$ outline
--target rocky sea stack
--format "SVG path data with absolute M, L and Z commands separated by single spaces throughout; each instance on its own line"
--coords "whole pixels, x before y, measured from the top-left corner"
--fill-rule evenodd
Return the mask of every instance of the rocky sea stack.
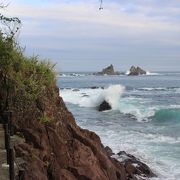
M 138 67 L 132 66 L 131 67 L 129 71 L 129 74 L 127 75 L 134 75 L 132 76 L 141 75 L 145 75 L 146 73 L 146 71 L 137 66 Z
M 111 65 L 103 69 L 102 71 L 95 73 L 95 75 L 120 75 L 121 73 L 117 71 L 114 71 L 114 68 L 112 64 Z

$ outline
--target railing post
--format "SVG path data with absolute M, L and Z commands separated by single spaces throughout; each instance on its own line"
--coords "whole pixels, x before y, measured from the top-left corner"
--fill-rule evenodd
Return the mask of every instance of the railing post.
M 19 171 L 18 177 L 19 179 L 17 180 L 23 180 L 24 178 L 25 171 L 22 169 L 20 170 Z
M 9 179 L 11 180 L 15 180 L 15 176 L 14 163 L 14 151 L 12 147 L 11 148 L 10 136 L 13 135 L 12 122 L 11 123 L 12 116 L 12 112 L 8 111 L 10 112 L 5 112 L 2 116 L 2 120 L 4 128 L 4 134 L 5 142 L 5 146 L 7 157 L 7 164 L 9 164 Z
M 9 121 L 8 125 L 9 123 L 9 128 L 10 136 L 13 136 L 14 134 L 14 129 L 12 123 L 12 111 L 9 111 L 8 114 Z
M 7 164 L 9 164 L 9 159 L 10 159 L 9 155 L 10 145 L 10 135 L 8 129 L 8 124 L 4 124 L 5 136 L 5 146 L 6 150 L 7 154 L 6 152 L 7 156 Z
M 10 180 L 14 180 L 15 178 L 14 165 L 14 152 L 13 148 L 10 148 L 9 151 L 9 174 Z

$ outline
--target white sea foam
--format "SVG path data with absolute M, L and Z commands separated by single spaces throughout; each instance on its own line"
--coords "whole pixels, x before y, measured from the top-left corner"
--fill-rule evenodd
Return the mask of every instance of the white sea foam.
M 97 101 L 98 103 L 103 101 L 104 100 L 108 102 L 111 106 L 113 110 L 118 110 L 118 107 L 121 96 L 124 91 L 125 87 L 121 85 L 113 85 L 111 86 L 110 86 L 102 92 L 102 93 L 99 97 L 98 101 Z
M 180 137 L 174 137 L 160 134 L 156 133 L 158 134 L 152 134 L 150 133 L 146 134 L 141 132 L 137 132 L 137 134 L 141 134 L 139 135 L 144 137 L 142 138 L 147 138 L 145 139 L 149 141 L 148 142 L 158 143 L 162 143 L 173 144 L 180 143 Z
M 81 73 L 77 73 L 71 72 L 73 73 L 62 73 L 57 76 L 60 77 L 81 77 L 89 75 L 87 74 Z
M 139 88 L 136 90 L 145 91 L 169 91 L 180 92 L 180 88 L 178 87 L 142 87 L 144 88 Z
M 123 100 L 122 98 L 119 104 L 119 108 L 120 112 L 134 116 L 139 122 L 146 121 L 146 122 L 149 121 L 149 117 L 155 116 L 154 115 L 156 111 L 157 109 L 158 111 L 158 107 L 156 107 L 146 106 L 146 102 L 141 101 L 140 98 L 137 98 L 133 100 L 129 98 L 124 98 Z
M 175 109 L 180 109 L 180 105 L 170 105 L 170 108 Z
M 125 88 L 124 86 L 118 85 L 112 85 L 105 89 L 97 88 L 99 89 L 81 89 L 78 91 L 74 91 L 71 89 L 66 89 L 61 91 L 61 95 L 66 103 L 67 102 L 74 104 L 78 104 L 79 106 L 86 107 L 95 107 L 105 100 L 110 104 L 113 110 L 117 110 L 118 108 L 118 103 L 123 92 Z
M 98 97 L 99 99 L 99 94 L 103 93 L 102 92 L 102 89 L 100 88 L 96 89 L 81 89 L 77 91 L 73 91 L 73 89 L 67 89 L 61 90 L 60 96 L 61 95 L 64 101 L 69 103 L 76 104 L 82 107 L 95 107 L 97 102 Z
M 154 114 L 157 109 L 156 107 L 148 107 L 147 109 L 146 105 L 145 107 L 146 101 L 140 98 L 130 97 L 125 97 L 121 98 L 122 95 L 125 89 L 125 87 L 121 85 L 112 85 L 105 89 L 97 88 L 99 89 L 79 89 L 78 91 L 74 91 L 71 89 L 66 89 L 61 91 L 61 95 L 63 98 L 65 102 L 70 102 L 68 103 L 76 104 L 82 107 L 97 107 L 104 100 L 106 100 L 111 106 L 113 110 L 118 110 L 122 113 L 131 115 L 135 117 L 138 121 L 148 121 L 148 118 L 154 115 Z
M 146 71 L 146 75 L 150 76 L 154 76 L 161 75 L 160 73 L 150 72 L 151 71 Z
M 162 75 L 160 73 L 150 72 L 151 71 L 146 71 L 146 74 L 144 75 L 153 76 Z M 128 69 L 125 74 L 128 75 L 130 74 L 130 71 Z
M 151 91 L 162 91 L 169 90 L 165 87 L 155 87 L 157 88 L 149 87 L 146 87 L 142 88 L 138 88 L 138 90 Z
M 129 75 L 130 71 L 128 69 L 125 74 L 128 75 Z

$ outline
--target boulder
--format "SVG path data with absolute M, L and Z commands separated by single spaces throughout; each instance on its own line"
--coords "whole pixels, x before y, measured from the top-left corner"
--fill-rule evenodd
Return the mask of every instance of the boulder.
M 104 111 L 112 109 L 112 108 L 108 102 L 104 100 L 99 106 L 98 109 L 100 111 Z
M 146 74 L 146 71 L 137 66 L 138 67 L 132 66 L 131 67 L 129 71 L 129 74 L 127 75 L 142 75 Z

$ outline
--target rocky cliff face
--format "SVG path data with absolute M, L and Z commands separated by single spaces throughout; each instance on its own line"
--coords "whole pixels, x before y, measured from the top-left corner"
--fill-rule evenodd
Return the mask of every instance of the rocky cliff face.
M 78 127 L 73 116 L 68 110 L 59 94 L 59 90 L 55 84 L 50 87 L 46 87 L 42 96 L 36 99 L 29 99 L 25 96 L 23 91 L 14 89 L 11 96 L 9 96 L 9 106 L 13 111 L 13 116 L 12 120 L 16 133 L 25 139 L 26 142 L 16 145 L 15 149 L 17 157 L 23 158 L 26 162 L 22 165 L 25 171 L 25 175 L 21 178 L 24 180 L 117 180 L 136 179 L 135 175 L 139 173 L 138 171 L 129 164 L 127 169 L 127 163 L 121 163 L 115 159 L 110 157 L 109 150 L 107 151 L 102 144 L 100 139 L 94 132 Z M 3 104 L 5 104 L 5 97 L 7 97 L 7 92 L 3 92 L 1 88 L 0 93 L 0 97 L 1 105 L 0 110 L 3 111 Z M 154 175 L 148 168 L 149 171 L 145 173 L 145 177 Z M 4 80 L 0 78 L 0 83 Z

